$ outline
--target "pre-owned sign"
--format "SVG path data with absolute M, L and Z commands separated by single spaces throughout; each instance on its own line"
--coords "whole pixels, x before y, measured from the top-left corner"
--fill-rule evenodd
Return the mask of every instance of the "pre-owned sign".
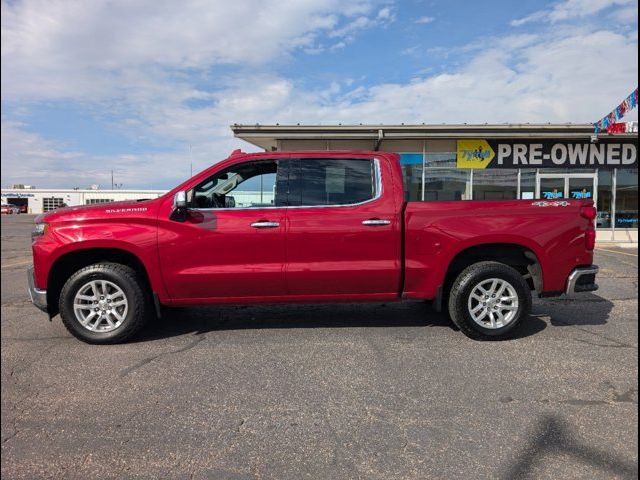
M 562 141 L 544 140 L 510 141 L 477 139 L 467 139 L 457 141 L 457 167 L 478 169 L 493 168 L 638 168 L 637 152 L 638 139 L 618 141 L 608 139 L 593 143 L 589 141 Z

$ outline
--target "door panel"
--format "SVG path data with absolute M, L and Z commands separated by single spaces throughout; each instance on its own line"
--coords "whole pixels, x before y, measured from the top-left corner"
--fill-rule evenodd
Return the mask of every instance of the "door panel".
M 182 216 L 171 214 L 159 219 L 159 252 L 163 273 L 170 296 L 175 300 L 209 299 L 215 301 L 227 297 L 258 297 L 287 295 L 284 273 L 285 249 L 286 207 L 280 205 L 279 195 L 274 187 L 275 162 L 268 163 L 263 161 L 255 169 L 249 164 L 238 164 L 213 175 L 188 192 L 192 207 Z M 250 190 L 264 186 L 261 176 L 271 180 L 271 185 L 263 192 Z M 220 208 L 197 208 L 209 204 L 229 206 Z M 266 204 L 275 205 L 270 207 L 252 206 Z M 244 184 L 250 187 L 245 189 L 239 187 Z
M 354 177 L 363 176 L 363 169 L 351 168 L 355 160 L 341 160 L 305 159 L 292 161 L 289 183 L 289 208 L 287 212 L 288 227 L 286 240 L 287 258 L 287 269 L 286 273 L 288 290 L 291 295 L 361 295 L 386 294 L 397 296 L 400 283 L 400 221 L 392 193 L 381 192 L 379 198 L 370 200 L 379 194 L 377 180 L 384 165 L 370 163 L 375 168 L 369 171 L 376 191 L 368 191 L 365 183 L 354 181 Z M 353 201 L 360 204 L 348 206 L 337 206 Z M 332 206 L 322 205 L 323 201 L 337 205 Z M 387 175 L 391 178 L 391 172 L 381 172 Z M 303 203 L 313 203 L 309 207 Z
M 160 256 L 168 290 L 173 299 L 182 299 L 284 295 L 286 291 L 284 279 L 284 241 L 285 209 L 252 210 L 190 211 L 187 220 L 182 223 L 164 219 L 163 239 L 160 243 Z M 277 228 L 255 228 L 250 225 L 262 221 L 279 223 Z

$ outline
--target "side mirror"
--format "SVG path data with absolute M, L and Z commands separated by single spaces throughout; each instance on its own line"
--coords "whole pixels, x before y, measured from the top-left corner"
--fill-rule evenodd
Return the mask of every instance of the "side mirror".
M 174 209 L 179 210 L 183 210 L 187 208 L 186 193 L 185 191 L 180 191 L 176 192 L 173 198 L 173 205 Z

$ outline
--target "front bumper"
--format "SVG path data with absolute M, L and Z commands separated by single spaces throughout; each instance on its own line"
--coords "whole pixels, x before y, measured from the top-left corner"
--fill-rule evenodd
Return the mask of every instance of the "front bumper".
M 598 290 L 598 286 L 595 282 L 599 268 L 594 265 L 587 267 L 579 267 L 573 270 L 569 276 L 567 281 L 567 285 L 565 293 L 568 296 L 572 296 L 578 293 L 590 292 Z
M 35 287 L 35 283 L 34 270 L 33 266 L 29 266 L 27 270 L 28 284 L 28 290 L 30 298 L 33 304 L 42 311 L 47 312 L 47 291 Z

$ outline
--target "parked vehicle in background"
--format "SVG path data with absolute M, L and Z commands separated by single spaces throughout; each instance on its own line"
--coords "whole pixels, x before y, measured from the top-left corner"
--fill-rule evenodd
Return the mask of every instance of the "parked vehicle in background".
M 0 213 L 3 214 L 20 214 L 20 208 L 14 205 L 10 204 L 1 204 L 0 209 Z
M 597 267 L 592 265 L 595 234 L 596 211 L 591 200 L 538 200 L 405 202 L 399 156 L 393 153 L 309 151 L 244 154 L 238 151 L 225 160 L 200 173 L 159 198 L 146 201 L 118 202 L 58 210 L 36 217 L 32 244 L 34 267 L 29 269 L 29 290 L 34 304 L 52 316 L 59 313 L 67 329 L 81 340 L 92 343 L 120 342 L 135 334 L 154 311 L 159 315 L 161 306 L 290 302 L 385 302 L 412 299 L 432 300 L 436 310 L 447 309 L 454 324 L 473 339 L 496 339 L 510 334 L 528 317 L 533 291 L 540 297 L 594 291 Z
M 23 205 L 19 205 L 18 207 L 20 211 L 20 213 L 28 213 L 28 205 L 26 204 L 21 204 Z

